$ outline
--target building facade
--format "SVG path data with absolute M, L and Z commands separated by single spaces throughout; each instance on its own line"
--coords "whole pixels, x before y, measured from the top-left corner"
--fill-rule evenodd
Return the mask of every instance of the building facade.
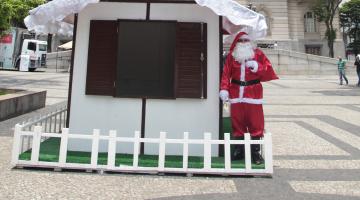
M 255 7 L 257 12 L 263 14 L 266 18 L 268 26 L 268 36 L 261 40 L 257 41 L 258 46 L 265 48 L 277 48 L 287 50 L 324 56 L 329 56 L 329 50 L 325 36 L 326 27 L 324 23 L 319 23 L 316 19 L 312 10 L 313 1 L 309 0 L 239 0 L 237 1 L 243 5 L 247 5 L 252 4 L 253 8 Z M 339 16 L 337 15 L 334 20 L 334 26 L 337 31 L 337 36 L 334 45 L 334 56 L 344 56 L 345 52 L 344 44 L 340 30 Z

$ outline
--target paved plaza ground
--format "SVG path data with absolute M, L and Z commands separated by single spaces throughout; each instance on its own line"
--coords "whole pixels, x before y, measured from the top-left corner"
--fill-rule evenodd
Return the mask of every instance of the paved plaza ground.
M 68 80 L 68 73 L 54 73 L 44 72 L 28 73 L 22 72 L 0 71 L 0 88 L 9 88 L 39 90 L 47 89 L 47 107 L 28 114 L 5 121 L 0 122 L 0 199 L 177 199 L 202 199 L 206 200 L 233 199 L 292 199 L 360 199 L 360 88 L 355 86 L 356 76 L 350 76 L 350 85 L 338 85 L 338 76 L 280 76 L 280 80 L 264 84 L 266 129 L 273 134 L 274 172 L 273 178 L 229 177 L 197 176 L 193 177 L 122 174 L 108 174 L 100 175 L 95 173 L 73 172 L 58 172 L 42 170 L 11 169 L 10 162 L 13 128 L 15 124 L 33 116 L 38 116 L 66 103 Z

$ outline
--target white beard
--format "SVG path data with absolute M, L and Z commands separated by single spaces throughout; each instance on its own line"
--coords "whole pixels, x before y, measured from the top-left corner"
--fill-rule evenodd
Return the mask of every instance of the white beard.
M 233 52 L 232 55 L 235 60 L 240 63 L 245 62 L 243 61 L 251 59 L 255 56 L 254 47 L 251 42 L 242 43 L 238 42 L 235 47 Z

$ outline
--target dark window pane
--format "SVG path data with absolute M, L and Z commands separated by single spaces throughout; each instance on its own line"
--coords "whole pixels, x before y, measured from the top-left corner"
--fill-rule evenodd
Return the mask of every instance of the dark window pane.
M 29 42 L 28 45 L 27 49 L 28 47 L 28 50 L 36 51 L 36 43 L 32 42 Z
M 39 51 L 47 51 L 47 45 L 43 44 L 39 44 Z
M 119 22 L 118 56 L 117 79 L 116 95 L 123 97 L 136 97 L 159 98 L 174 98 L 174 71 L 176 22 L 148 21 L 119 21 Z

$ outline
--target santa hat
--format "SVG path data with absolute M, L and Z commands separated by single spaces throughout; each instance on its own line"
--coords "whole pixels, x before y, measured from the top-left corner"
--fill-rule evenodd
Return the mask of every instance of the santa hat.
M 243 33 L 239 38 L 240 39 L 244 39 L 251 40 L 250 36 L 246 33 L 244 32 L 240 32 Z
M 230 52 L 232 52 L 236 45 L 239 39 L 246 39 L 251 40 L 251 39 L 248 34 L 249 33 L 244 32 L 240 32 L 236 35 L 235 39 L 234 39 L 232 44 L 230 48 Z

